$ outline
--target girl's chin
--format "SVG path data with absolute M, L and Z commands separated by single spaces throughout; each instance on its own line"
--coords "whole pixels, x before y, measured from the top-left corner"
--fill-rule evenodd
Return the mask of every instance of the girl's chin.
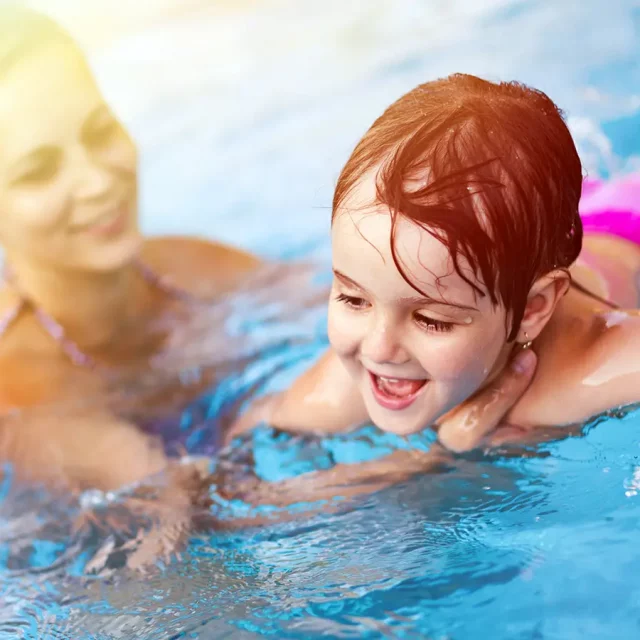
M 422 431 L 434 422 L 436 418 L 426 414 L 424 411 L 417 415 L 409 410 L 399 411 L 401 412 L 385 410 L 373 401 L 373 404 L 367 403 L 368 412 L 373 423 L 382 431 L 401 436 L 407 436 Z

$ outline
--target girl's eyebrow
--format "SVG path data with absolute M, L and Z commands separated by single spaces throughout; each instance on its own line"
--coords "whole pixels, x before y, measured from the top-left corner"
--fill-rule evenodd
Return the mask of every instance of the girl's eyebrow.
M 365 289 L 355 281 L 336 269 L 333 269 L 333 273 L 335 277 L 346 285 L 364 292 Z
M 450 302 L 440 299 L 436 299 L 424 295 L 420 296 L 415 296 L 400 298 L 399 302 L 406 304 L 416 305 L 433 306 L 438 305 L 467 311 L 478 312 L 477 307 L 472 306 L 459 303 Z M 367 290 L 351 278 L 338 270 L 333 269 L 334 276 L 347 286 L 351 287 L 363 292 Z
M 476 307 L 455 302 L 451 302 L 440 299 L 435 299 L 422 296 L 410 296 L 412 297 L 401 298 L 400 301 L 412 305 L 426 305 L 433 306 L 438 305 L 466 311 L 479 312 L 478 308 Z

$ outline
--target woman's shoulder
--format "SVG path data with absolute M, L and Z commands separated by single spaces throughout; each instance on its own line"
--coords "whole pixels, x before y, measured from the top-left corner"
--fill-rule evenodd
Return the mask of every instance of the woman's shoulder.
M 41 328 L 33 318 L 22 313 L 24 309 L 22 300 L 16 292 L 8 287 L 2 287 L 0 291 L 0 368 L 6 373 L 9 362 L 25 362 L 35 355 L 48 357 L 57 352 L 57 348 L 53 347 L 50 337 L 43 336 Z
M 171 235 L 151 237 L 146 239 L 143 245 L 141 255 L 144 262 L 160 274 L 169 277 L 173 283 L 188 290 L 199 292 L 205 290 L 209 293 L 218 293 L 232 288 L 238 284 L 260 264 L 260 260 L 255 256 L 238 248 L 229 245 L 195 237 Z
M 602 410 L 625 404 L 640 402 L 640 310 L 612 310 L 601 314 L 601 333 L 585 356 L 586 370 L 581 382 L 583 387 L 590 390 L 596 402 L 604 406 Z
M 0 289 L 0 324 L 7 317 L 13 314 L 19 305 L 20 303 L 20 297 L 13 290 L 6 286 L 2 286 Z

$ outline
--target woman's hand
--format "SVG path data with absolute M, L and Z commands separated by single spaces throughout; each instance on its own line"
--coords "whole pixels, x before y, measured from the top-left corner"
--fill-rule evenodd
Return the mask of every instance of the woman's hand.
M 115 494 L 108 492 L 100 502 L 85 509 L 75 523 L 76 532 L 96 530 L 100 532 L 101 544 L 85 567 L 85 572 L 106 575 L 113 570 L 112 556 L 116 557 L 116 566 L 121 566 L 124 555 L 128 569 L 145 573 L 161 562 L 166 563 L 179 556 L 191 535 L 193 518 L 207 512 L 211 502 L 209 495 L 209 473 L 210 459 L 185 457 L 179 460 L 170 460 L 165 472 Z

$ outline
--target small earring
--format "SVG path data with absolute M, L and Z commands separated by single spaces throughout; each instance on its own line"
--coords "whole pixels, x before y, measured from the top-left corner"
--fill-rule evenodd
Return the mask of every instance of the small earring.
M 529 337 L 526 331 L 524 333 L 525 342 L 521 344 L 523 350 L 530 348 L 532 344 L 532 340 Z

